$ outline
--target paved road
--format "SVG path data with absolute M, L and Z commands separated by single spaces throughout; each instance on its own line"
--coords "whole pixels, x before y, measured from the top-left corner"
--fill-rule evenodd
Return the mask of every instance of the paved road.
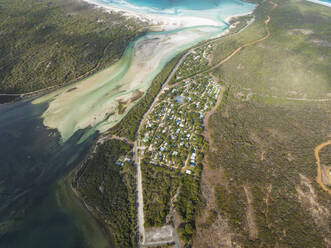
M 155 98 L 148 110 L 144 115 L 139 125 L 137 132 L 136 138 L 134 144 L 134 158 L 136 166 L 136 181 L 138 216 L 138 225 L 139 243 L 139 247 L 143 247 L 145 243 L 144 215 L 143 204 L 143 197 L 142 178 L 140 160 L 141 160 L 140 155 L 141 150 L 140 145 L 140 141 L 138 140 L 138 136 L 140 129 L 141 129 L 150 113 L 153 109 L 160 96 L 165 90 L 169 88 L 168 84 L 175 74 L 179 67 L 189 54 L 194 50 L 200 47 L 205 45 L 216 41 L 218 39 L 214 39 L 214 40 L 204 43 L 198 46 L 192 48 L 183 55 L 179 60 L 168 76 L 161 89 Z M 199 72 L 196 75 L 208 72 L 212 70 L 226 62 L 230 59 L 242 49 L 246 47 L 257 43 L 266 39 L 270 36 L 270 32 L 268 26 L 270 20 L 269 16 L 265 22 L 266 26 L 267 34 L 262 38 L 244 45 L 235 50 L 234 52 L 218 63 L 210 68 L 204 71 Z M 192 76 L 188 77 L 191 78 Z
M 143 205 L 143 197 L 142 178 L 140 160 L 141 159 L 140 154 L 141 150 L 140 143 L 137 136 L 134 143 L 134 158 L 136 166 L 136 180 L 137 202 L 137 210 L 138 226 L 139 242 L 139 246 L 143 246 L 145 242 L 144 216 Z M 148 110 L 144 115 L 139 125 L 137 133 L 138 135 L 140 130 L 144 124 L 147 118 L 154 107 L 160 96 L 168 86 L 168 84 L 174 75 L 181 64 L 185 59 L 194 49 L 190 49 L 186 54 L 181 57 L 171 72 L 168 76 L 161 89 L 155 98 L 153 102 Z

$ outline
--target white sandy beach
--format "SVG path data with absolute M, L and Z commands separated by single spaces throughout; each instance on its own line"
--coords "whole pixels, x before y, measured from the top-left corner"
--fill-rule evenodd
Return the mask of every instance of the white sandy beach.
M 127 50 L 120 61 L 86 79 L 51 93 L 34 101 L 35 104 L 49 102 L 47 110 L 43 113 L 44 125 L 50 128 L 56 129 L 60 132 L 63 142 L 67 140 L 79 129 L 91 128 L 87 135 L 96 131 L 103 132 L 108 130 L 119 122 L 136 103 L 131 101 L 138 95 L 147 91 L 153 79 L 171 59 L 181 52 L 191 47 L 201 41 L 222 36 L 226 31 L 227 23 L 231 17 L 245 15 L 252 12 L 254 6 L 244 7 L 240 5 L 226 6 L 223 10 L 215 9 L 202 11 L 186 10 L 178 15 L 141 13 L 107 5 L 101 5 L 95 0 L 85 0 L 110 12 L 114 11 L 119 12 L 128 17 L 137 18 L 154 26 L 158 26 L 168 32 L 150 33 L 136 40 Z M 118 111 L 121 103 L 123 111 Z
M 59 130 L 64 141 L 71 137 L 77 130 L 95 126 L 95 129 L 102 132 L 107 130 L 117 123 L 124 115 L 118 112 L 118 107 L 120 102 L 128 102 L 138 90 L 143 93 L 148 89 L 153 78 L 163 67 L 163 63 L 169 56 L 173 57 L 183 50 L 203 40 L 213 37 L 219 32 L 219 28 L 215 27 L 205 27 L 201 28 L 188 29 L 178 32 L 174 32 L 167 34 L 155 34 L 145 36 L 135 42 L 133 49 L 133 53 L 131 57 L 127 56 L 122 59 L 127 61 L 120 61 L 107 69 L 96 74 L 71 86 L 57 91 L 57 96 L 51 101 L 47 110 L 43 115 L 45 125 L 51 128 L 55 128 Z M 33 103 L 39 103 L 51 99 L 47 96 L 43 98 L 38 99 Z M 123 76 L 119 76 L 122 72 L 126 72 Z M 112 114 L 107 118 L 110 113 Z
M 321 1 L 317 0 L 305 0 L 307 1 L 322 5 L 329 7 L 331 7 L 331 3 Z
M 132 18 L 136 18 L 144 22 L 148 22 L 151 25 L 156 26 L 160 26 L 161 29 L 166 30 L 170 30 L 183 27 L 187 27 L 205 25 L 217 26 L 221 23 L 212 20 L 203 18 L 188 16 L 176 16 L 160 15 L 154 14 L 138 13 L 128 9 L 102 4 L 94 0 L 83 0 L 98 7 L 102 7 L 109 12 L 123 13 L 123 15 Z
M 123 13 L 124 16 L 131 18 L 136 18 L 144 22 L 147 22 L 151 25 L 155 26 L 159 26 L 163 30 L 171 30 L 179 28 L 197 26 L 220 26 L 225 25 L 223 21 L 228 22 L 231 18 L 251 14 L 253 10 L 238 14 L 234 15 L 224 15 L 222 20 L 217 18 L 218 14 L 218 10 L 217 9 L 205 11 L 192 11 L 186 10 L 181 13 L 174 16 L 169 13 L 165 12 L 161 14 L 145 13 L 136 12 L 127 8 L 123 8 L 116 6 L 107 4 L 103 4 L 95 0 L 83 0 L 89 3 L 102 8 L 109 12 Z M 146 9 L 144 8 L 137 8 L 140 9 Z

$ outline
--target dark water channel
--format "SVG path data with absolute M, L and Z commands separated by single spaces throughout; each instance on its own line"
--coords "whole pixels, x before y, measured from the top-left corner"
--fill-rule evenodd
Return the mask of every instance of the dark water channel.
M 20 102 L 7 105 L 0 105 L 0 247 L 14 248 L 19 247 L 31 248 L 44 247 L 50 248 L 81 247 L 95 247 L 84 233 L 88 228 L 81 228 L 90 221 L 85 218 L 92 218 L 81 213 L 77 217 L 77 212 L 73 214 L 72 200 L 63 186 L 59 181 L 85 157 L 94 141 L 97 135 L 92 136 L 82 144 L 76 144 L 85 131 L 78 132 L 63 144 L 57 131 L 48 129 L 43 125 L 40 117 L 48 105 L 33 105 L 28 102 Z

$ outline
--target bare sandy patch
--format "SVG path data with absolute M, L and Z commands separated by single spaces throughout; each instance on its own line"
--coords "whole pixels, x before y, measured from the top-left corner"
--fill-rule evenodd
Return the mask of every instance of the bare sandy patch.
M 299 33 L 304 35 L 308 35 L 313 34 L 313 30 L 309 29 L 291 29 L 293 30 L 289 30 L 288 33 L 290 35 L 297 34 Z
M 247 201 L 248 205 L 246 214 L 249 232 L 249 238 L 252 240 L 256 240 L 258 237 L 258 231 L 255 219 L 255 215 L 253 203 L 253 196 L 248 186 L 244 186 L 244 190 L 247 198 Z
M 321 179 L 324 185 L 331 186 L 331 166 L 321 165 Z
M 139 39 L 130 47 L 126 51 L 121 60 L 104 70 L 88 78 L 67 87 L 58 90 L 36 100 L 32 103 L 38 103 L 49 102 L 49 106 L 42 116 L 44 120 L 44 125 L 53 129 L 57 129 L 60 133 L 63 141 L 67 140 L 77 131 L 81 129 L 90 128 L 92 133 L 95 131 L 104 132 L 118 123 L 134 105 L 149 87 L 153 79 L 161 70 L 166 62 L 180 52 L 188 48 L 202 40 L 213 37 L 219 32 L 219 28 L 215 27 L 201 27 L 192 29 L 186 29 L 178 32 L 147 35 Z
M 169 243 L 173 243 L 174 241 L 174 237 L 173 239 L 174 234 L 174 230 L 175 231 L 173 227 L 169 225 L 166 225 L 166 226 L 151 228 L 145 228 L 145 239 L 144 246 L 155 245 L 159 245 Z
M 316 225 L 324 229 L 325 229 L 328 233 L 330 228 L 329 224 L 331 220 L 330 217 L 330 210 L 318 202 L 318 198 L 312 185 L 312 183 L 308 178 L 301 174 L 300 175 L 300 184 L 296 186 L 296 188 L 298 195 L 299 202 L 301 203 L 305 210 L 309 212 L 313 219 Z

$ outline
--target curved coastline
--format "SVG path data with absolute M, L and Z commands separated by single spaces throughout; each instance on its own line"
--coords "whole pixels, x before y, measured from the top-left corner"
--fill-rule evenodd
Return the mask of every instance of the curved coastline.
M 118 117 L 105 118 L 104 114 L 110 117 L 112 108 L 116 109 L 118 101 L 130 99 L 133 94 L 140 89 L 146 91 L 150 85 L 152 80 L 172 58 L 188 48 L 200 42 L 220 36 L 228 26 L 225 19 L 220 25 L 196 25 L 191 27 L 183 26 L 160 32 L 153 32 L 140 37 L 130 44 L 120 61 L 110 67 L 83 80 L 69 85 L 34 100 L 34 105 L 29 104 L 31 100 L 27 101 L 25 106 L 18 106 L 22 104 L 17 102 L 16 109 L 11 110 L 12 105 L 3 106 L 3 112 L 9 109 L 9 117 L 3 116 L 2 120 L 11 124 L 4 132 L 13 131 L 14 138 L 8 135 L 8 140 L 17 142 L 16 152 L 21 154 L 14 159 L 16 164 L 22 164 L 22 160 L 27 160 L 25 156 L 39 162 L 36 171 L 41 170 L 44 177 L 54 169 L 63 170 L 74 167 L 81 156 L 87 152 L 87 142 L 81 145 L 77 144 L 91 137 L 93 133 L 105 131 L 120 121 L 138 101 L 130 102 L 124 113 L 115 115 Z M 149 60 L 149 57 L 159 60 L 151 60 L 154 67 L 146 74 L 141 76 L 143 80 L 135 84 L 129 79 L 136 76 L 137 69 L 132 70 L 126 81 L 121 81 L 133 65 L 138 66 L 141 61 Z M 144 53 L 150 50 L 148 46 L 141 50 L 138 49 L 139 45 L 145 46 L 145 41 L 152 41 L 156 39 L 163 41 L 160 47 L 155 47 L 155 52 L 148 56 Z M 62 211 L 62 207 L 55 204 L 48 204 L 39 207 L 51 216 Z M 35 222 L 26 224 L 22 230 L 22 241 L 27 240 L 30 233 L 25 231 L 34 231 L 37 235 L 40 230 L 35 231 L 32 227 Z M 70 212 L 63 223 L 70 223 L 71 233 L 77 233 L 72 224 L 76 216 Z M 28 121 L 38 119 L 41 115 L 47 128 L 57 130 L 47 130 L 41 123 L 36 126 Z M 69 234 L 54 230 L 56 231 L 49 231 L 48 235 L 55 234 L 61 237 L 71 236 Z M 23 139 L 29 140 L 29 147 L 28 151 L 23 150 L 25 144 Z M 17 116 L 19 109 L 22 113 L 22 118 L 8 118 L 13 115 Z M 39 242 L 45 242 L 42 237 L 49 237 L 44 234 L 35 239 Z M 47 223 L 42 212 L 39 222 Z M 21 129 L 16 130 L 11 120 L 15 120 L 15 125 L 19 125 Z M 57 133 L 61 134 L 62 142 L 58 142 L 60 138 Z M 16 153 L 11 151 L 11 156 L 15 157 Z M 55 175 L 54 180 L 59 181 L 59 177 Z M 17 166 L 23 172 L 25 168 Z M 53 197 L 55 193 L 47 191 Z M 68 240 L 61 240 L 62 244 Z M 143 56 L 138 56 L 140 51 Z M 41 151 L 42 145 L 45 151 Z M 49 227 L 53 228 L 52 222 Z M 40 129 L 44 132 L 42 136 Z M 164 53 L 160 57 L 160 52 Z M 95 121 L 95 117 L 100 118 Z M 53 127 L 50 123 L 55 123 Z M 49 154 L 55 154 L 53 157 Z
M 234 16 L 250 14 L 253 10 L 253 4 L 241 5 L 234 3 L 233 6 L 226 5 L 224 10 L 216 10 L 211 19 L 198 17 L 199 23 L 190 22 L 194 16 L 184 16 L 177 17 L 180 19 L 185 18 L 184 22 L 178 21 L 167 15 L 159 15 L 164 22 L 159 24 L 163 31 L 159 32 L 151 32 L 144 35 L 131 42 L 120 61 L 106 69 L 72 85 L 65 87 L 38 99 L 33 102 L 35 104 L 45 102 L 49 102 L 49 106 L 42 116 L 44 120 L 44 125 L 52 129 L 56 129 L 61 133 L 62 141 L 67 141 L 77 130 L 88 128 L 89 130 L 81 141 L 97 131 L 102 133 L 108 130 L 118 123 L 139 100 L 129 102 L 137 91 L 145 93 L 154 78 L 171 59 L 181 52 L 203 41 L 221 36 L 228 26 L 228 19 Z M 124 112 L 119 110 L 121 102 L 128 103 Z M 171 22 L 175 20 L 170 26 L 163 23 L 168 23 L 168 17 Z M 153 22 L 153 18 L 147 14 L 147 19 Z M 112 10 L 114 6 L 108 6 L 108 10 Z M 216 15 L 218 19 L 217 23 L 214 19 Z M 221 14 L 226 11 L 228 9 L 228 14 Z M 74 86 L 76 90 L 71 90 Z M 132 13 L 128 10 L 127 14 Z
M 329 7 L 331 7 L 331 2 L 327 2 L 318 0 L 305 0 L 307 1 L 318 4 L 323 5 Z

